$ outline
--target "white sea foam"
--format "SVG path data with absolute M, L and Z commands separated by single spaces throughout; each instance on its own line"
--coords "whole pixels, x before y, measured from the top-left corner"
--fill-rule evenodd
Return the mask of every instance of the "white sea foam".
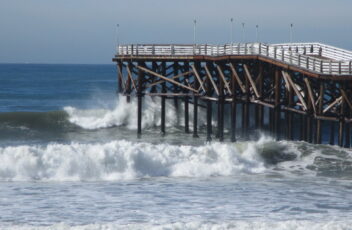
M 352 223 L 350 220 L 342 221 L 322 221 L 318 222 L 301 220 L 293 220 L 291 221 L 250 221 L 236 221 L 224 223 L 189 222 L 187 223 L 179 222 L 167 224 L 154 224 L 150 223 L 136 224 L 128 224 L 122 225 L 113 223 L 103 224 L 94 224 L 79 226 L 71 226 L 64 223 L 57 224 L 50 226 L 44 226 L 40 227 L 36 226 L 18 226 L 2 227 L 1 229 L 8 230 L 6 229 L 25 230 L 90 230 L 110 230 L 114 229 L 119 230 L 121 229 L 140 230 L 144 229 L 159 230 L 230 230 L 234 229 L 239 230 L 304 230 L 308 229 L 313 230 L 349 230 Z
M 95 109 L 83 110 L 72 107 L 65 107 L 64 110 L 69 114 L 69 121 L 85 129 L 97 129 L 124 125 L 131 129 L 137 129 L 137 101 L 135 98 L 131 98 L 131 102 L 127 104 L 125 96 L 119 96 L 115 107 L 111 109 Z M 142 128 L 146 128 L 156 126 L 160 126 L 161 120 L 161 113 L 160 98 L 158 97 L 154 98 L 145 96 L 143 100 L 142 121 Z M 172 102 L 168 101 L 166 103 L 166 126 L 169 127 L 176 125 L 177 121 L 176 111 Z M 182 104 L 180 102 L 179 110 L 180 124 L 183 124 L 183 114 L 184 112 Z M 205 120 L 204 114 L 200 113 L 199 118 L 199 125 L 203 124 Z M 190 126 L 192 126 L 192 106 L 190 106 Z
M 212 143 L 201 146 L 180 146 L 164 144 L 136 143 L 122 140 L 105 143 L 95 143 L 87 144 L 83 143 L 61 144 L 53 143 L 45 145 L 31 146 L 26 145 L 0 148 L 0 180 L 5 181 L 77 181 L 86 180 L 90 181 L 109 180 L 124 180 L 147 177 L 201 177 L 237 175 L 241 173 L 260 173 L 266 170 L 265 166 L 258 153 L 263 142 L 248 142 L 233 144 Z

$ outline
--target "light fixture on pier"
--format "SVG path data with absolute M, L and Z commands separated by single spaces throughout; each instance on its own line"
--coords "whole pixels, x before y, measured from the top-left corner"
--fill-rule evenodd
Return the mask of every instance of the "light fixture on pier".
M 117 39 L 116 37 L 117 41 L 117 53 L 119 50 L 119 46 L 120 42 L 119 38 L 120 40 L 119 35 L 119 30 L 120 24 L 115 25 L 117 26 L 116 32 L 117 34 Z
M 242 39 L 244 43 L 245 41 L 245 24 L 243 21 L 242 26 Z
M 233 23 L 234 25 L 233 21 L 234 23 L 234 19 L 232 18 L 230 19 L 231 23 L 231 44 L 233 44 L 233 34 L 234 28 Z
M 256 41 L 258 44 L 259 40 L 259 25 L 256 25 Z
M 293 25 L 291 22 L 290 27 L 290 43 L 292 43 L 293 39 L 292 41 L 293 33 Z
M 195 19 L 193 20 L 194 24 L 194 32 L 193 30 L 194 34 L 193 33 L 194 37 L 193 35 L 194 43 L 195 45 L 196 43 L 196 28 L 197 20 Z

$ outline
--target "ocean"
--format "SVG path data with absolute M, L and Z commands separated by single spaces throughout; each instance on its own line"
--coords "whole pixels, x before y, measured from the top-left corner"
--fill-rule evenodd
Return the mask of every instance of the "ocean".
M 135 98 L 129 104 L 124 97 L 117 94 L 116 70 L 114 65 L 56 65 L 34 64 L 0 64 L 0 229 L 105 229 L 241 229 L 352 229 L 352 151 L 335 146 L 315 145 L 297 141 L 276 141 L 266 133 L 248 141 L 240 140 L 234 144 L 229 141 L 229 133 L 225 132 L 225 141 L 221 143 L 214 138 L 210 144 L 205 141 L 205 112 L 200 108 L 199 126 L 200 138 L 192 138 L 192 134 L 184 134 L 182 108 L 178 120 L 172 102 L 167 101 L 166 124 L 166 136 L 160 132 L 160 99 L 145 97 L 143 104 L 143 133 L 141 139 L 136 136 L 137 120 Z

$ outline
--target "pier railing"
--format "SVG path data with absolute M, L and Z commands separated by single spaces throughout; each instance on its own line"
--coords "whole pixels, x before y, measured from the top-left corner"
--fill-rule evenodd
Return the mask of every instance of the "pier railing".
M 320 74 L 335 75 L 352 75 L 352 52 L 331 46 L 319 43 L 294 43 L 276 44 L 254 43 L 238 43 L 234 44 L 217 45 L 201 44 L 197 45 L 169 44 L 147 44 L 125 45 L 121 45 L 117 47 L 118 56 L 166 56 L 170 57 L 205 56 L 210 56 L 214 57 L 219 56 L 259 56 L 264 57 L 286 64 L 294 66 L 313 72 Z

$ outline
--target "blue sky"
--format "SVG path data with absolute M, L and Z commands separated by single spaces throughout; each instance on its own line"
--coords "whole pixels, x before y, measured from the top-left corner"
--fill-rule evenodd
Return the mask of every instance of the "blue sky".
M 116 23 L 120 24 L 120 37 L 121 43 L 193 43 L 193 19 L 197 18 L 197 39 L 199 43 L 205 43 L 220 44 L 230 42 L 230 35 L 231 27 L 230 18 L 234 17 L 234 41 L 242 41 L 241 23 L 245 22 L 246 32 L 246 38 L 248 42 L 255 40 L 255 25 L 258 24 L 260 41 L 272 43 L 285 42 L 289 41 L 289 24 L 294 23 L 293 41 L 304 42 L 317 41 L 352 50 L 352 0 L 290 0 L 249 0 L 245 1 L 227 0 L 127 0 L 56 0 L 0 0 L 0 63 L 78 63 L 97 64 L 110 63 L 115 51 L 116 39 Z

